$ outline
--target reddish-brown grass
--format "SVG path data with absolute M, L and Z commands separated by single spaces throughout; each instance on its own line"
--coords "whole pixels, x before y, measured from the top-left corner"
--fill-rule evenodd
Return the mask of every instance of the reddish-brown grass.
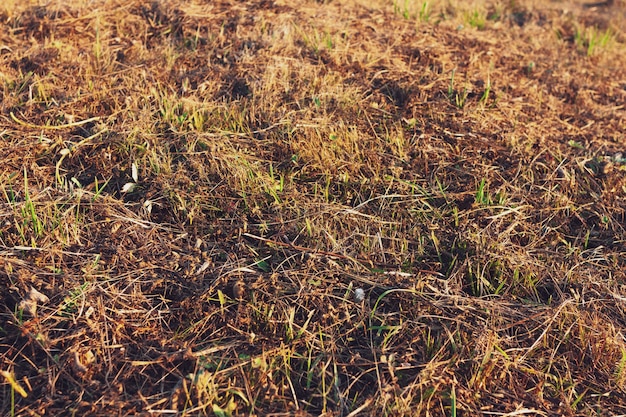
M 200 415 L 451 416 L 472 415 L 597 416 L 626 414 L 625 268 L 626 110 L 625 4 L 621 1 L 587 5 L 577 2 L 491 1 L 272 1 L 154 2 L 101 0 L 93 2 L 5 2 L 0 8 L 0 318 L 0 415 Z

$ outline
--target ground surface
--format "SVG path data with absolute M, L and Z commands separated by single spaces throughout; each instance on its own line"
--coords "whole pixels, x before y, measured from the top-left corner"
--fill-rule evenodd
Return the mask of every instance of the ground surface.
M 0 7 L 0 415 L 179 415 L 472 416 L 476 415 L 597 416 L 626 414 L 626 234 L 624 228 L 626 201 L 626 6 L 620 1 L 591 5 L 574 2 L 494 1 L 490 2 L 348 1 L 211 1 L 204 5 L 175 0 L 150 3 L 141 1 L 5 2 Z

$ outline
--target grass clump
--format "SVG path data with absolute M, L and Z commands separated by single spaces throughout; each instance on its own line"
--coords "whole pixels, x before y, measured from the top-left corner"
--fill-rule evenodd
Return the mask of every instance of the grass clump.
M 0 159 L 0 415 L 148 415 L 439 416 L 513 414 L 593 416 L 626 414 L 625 343 L 622 336 L 624 261 L 624 87 L 623 17 L 617 4 L 585 7 L 567 1 L 548 5 L 405 1 L 239 2 L 228 0 L 203 4 L 104 0 L 67 5 L 11 2 L 0 5 Z

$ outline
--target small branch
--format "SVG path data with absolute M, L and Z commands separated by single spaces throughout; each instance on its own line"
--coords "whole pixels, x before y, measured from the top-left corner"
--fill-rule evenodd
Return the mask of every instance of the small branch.
M 13 112 L 10 112 L 10 115 L 13 120 L 20 125 L 25 126 L 31 128 L 39 129 L 58 130 L 73 127 L 80 126 L 100 119 L 99 116 L 94 117 L 80 121 L 62 125 L 58 125 L 54 126 L 50 125 L 37 125 L 26 122 L 19 119 L 15 116 Z

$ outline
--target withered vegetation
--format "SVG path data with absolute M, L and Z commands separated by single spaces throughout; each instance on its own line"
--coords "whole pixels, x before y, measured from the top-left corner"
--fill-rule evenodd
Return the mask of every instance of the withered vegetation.
M 475 415 L 600 416 L 626 414 L 626 234 L 624 229 L 626 202 L 626 6 L 623 1 L 599 3 L 490 0 L 470 1 L 365 0 L 161 1 L 82 0 L 70 2 L 4 1 L 0 8 L 0 414 L 22 416 L 64 415 L 437 416 Z

